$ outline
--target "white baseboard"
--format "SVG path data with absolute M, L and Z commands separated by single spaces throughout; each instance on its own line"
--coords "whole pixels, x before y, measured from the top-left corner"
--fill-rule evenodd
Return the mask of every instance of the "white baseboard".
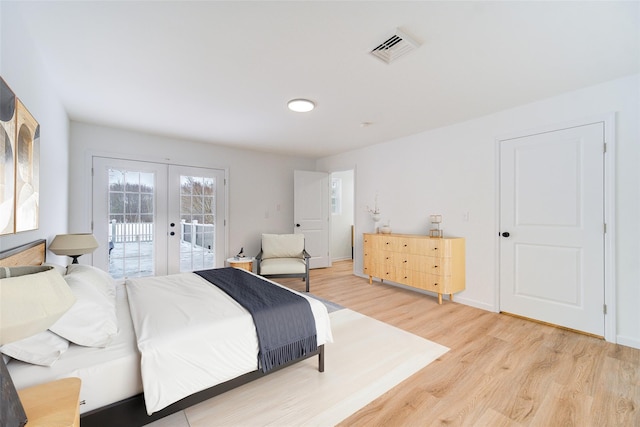
M 618 335 L 616 338 L 618 344 L 638 349 L 640 349 L 640 340 L 631 337 Z
M 495 307 L 489 304 L 479 301 L 454 294 L 454 301 L 469 306 L 487 311 L 494 312 L 498 312 Z

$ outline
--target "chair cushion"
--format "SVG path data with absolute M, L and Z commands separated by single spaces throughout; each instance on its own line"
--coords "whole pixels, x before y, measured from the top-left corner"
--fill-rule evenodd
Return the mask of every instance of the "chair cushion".
M 263 259 L 278 258 L 303 258 L 304 242 L 304 234 L 262 234 L 262 245 Z
M 306 264 L 304 260 L 299 258 L 272 258 L 263 260 L 260 264 L 260 275 L 283 274 L 300 274 L 304 275 L 306 272 Z

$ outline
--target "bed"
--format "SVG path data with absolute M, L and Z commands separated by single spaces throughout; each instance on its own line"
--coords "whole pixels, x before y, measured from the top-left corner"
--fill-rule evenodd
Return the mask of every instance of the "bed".
M 116 326 L 104 327 L 110 337 L 106 346 L 83 346 L 72 343 L 52 366 L 40 366 L 12 359 L 7 366 L 17 389 L 65 377 L 78 377 L 82 379 L 81 400 L 81 422 L 83 427 L 110 425 L 136 426 L 143 425 L 308 358 L 318 355 L 318 371 L 324 371 L 324 344 L 332 341 L 329 317 L 324 304 L 303 294 L 287 291 L 305 299 L 313 315 L 317 337 L 317 348 L 289 360 L 285 360 L 267 371 L 258 357 L 258 344 L 255 327 L 251 327 L 253 334 L 239 331 L 251 324 L 251 314 L 224 292 L 194 273 L 185 273 L 177 275 L 137 279 L 115 286 L 113 296 Z M 38 265 L 44 263 L 45 244 L 44 240 L 0 253 L 0 266 L 23 265 Z M 65 277 L 72 288 L 76 280 L 92 278 L 103 273 L 89 266 L 72 266 Z M 262 284 L 287 289 L 270 281 L 242 270 L 233 271 L 233 277 L 241 271 L 250 280 L 260 280 Z M 167 339 L 159 339 L 167 328 Z M 160 306 L 168 298 L 172 304 Z M 210 326 L 221 322 L 222 328 Z M 218 318 L 209 322 L 210 314 Z M 81 280 L 84 291 L 89 287 Z

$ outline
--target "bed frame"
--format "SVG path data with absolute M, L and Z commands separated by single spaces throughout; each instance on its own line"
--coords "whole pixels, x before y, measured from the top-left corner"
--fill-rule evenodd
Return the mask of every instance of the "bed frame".
M 35 266 L 40 265 L 46 261 L 46 240 L 42 239 L 7 250 L 0 251 L 0 267 L 26 266 L 24 265 Z
M 260 370 L 256 370 L 189 396 L 149 416 L 146 412 L 143 393 L 81 415 L 81 423 L 83 427 L 141 426 L 157 420 L 238 387 L 270 374 L 305 359 L 319 355 L 319 371 L 324 373 L 324 345 L 320 345 L 318 350 L 303 357 L 273 369 L 266 374 Z
M 318 372 L 324 372 L 324 345 L 320 345 L 316 351 L 264 373 L 260 370 L 253 371 L 189 396 L 149 416 L 146 411 L 143 393 L 123 400 L 88 412 L 81 415 L 81 427 L 109 427 L 114 426 L 131 427 L 142 426 L 231 390 L 311 357 L 318 356 Z M 39 265 L 45 262 L 46 256 L 46 240 L 42 239 L 8 250 L 0 252 L 0 266 Z

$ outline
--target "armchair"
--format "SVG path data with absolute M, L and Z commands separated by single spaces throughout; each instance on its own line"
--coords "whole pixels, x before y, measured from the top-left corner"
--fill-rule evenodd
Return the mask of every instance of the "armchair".
M 306 292 L 309 292 L 309 260 L 310 256 L 305 249 L 304 235 L 300 234 L 262 234 L 261 249 L 259 253 L 256 257 L 257 267 L 257 274 L 266 277 L 301 277 L 306 283 Z

